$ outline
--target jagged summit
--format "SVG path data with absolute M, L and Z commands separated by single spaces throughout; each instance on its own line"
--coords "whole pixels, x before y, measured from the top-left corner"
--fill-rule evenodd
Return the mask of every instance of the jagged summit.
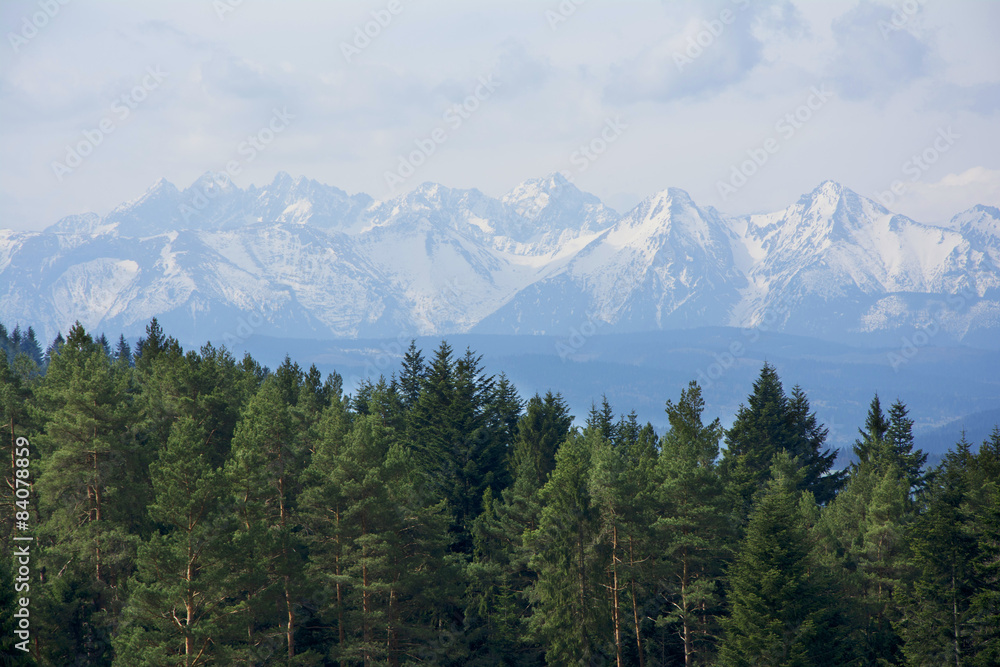
M 825 181 L 780 211 L 731 217 L 697 204 L 684 189 L 666 188 L 620 214 L 558 173 L 524 181 L 500 197 L 428 182 L 381 201 L 280 171 L 269 184 L 240 188 L 218 173 L 207 172 L 182 191 L 164 179 L 105 215 L 87 214 L 66 217 L 42 232 L 0 235 L 0 319 L 34 321 L 49 339 L 78 319 L 86 326 L 138 334 L 154 314 L 180 336 L 222 341 L 240 318 L 264 322 L 255 332 L 286 336 L 388 336 L 472 331 L 495 333 L 559 333 L 593 320 L 608 332 L 714 325 L 755 326 L 764 321 L 776 330 L 828 337 L 937 323 L 952 339 L 1000 327 L 1000 210 L 977 205 L 936 227 L 894 213 L 834 181 Z M 962 293 L 961 305 L 943 315 L 939 305 Z

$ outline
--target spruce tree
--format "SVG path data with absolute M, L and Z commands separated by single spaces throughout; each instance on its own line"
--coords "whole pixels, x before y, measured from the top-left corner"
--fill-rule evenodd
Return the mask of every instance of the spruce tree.
M 1000 664 L 1000 481 L 1000 428 L 995 427 L 990 436 L 981 446 L 971 470 L 979 475 L 975 489 L 970 495 L 970 519 L 967 530 L 977 542 L 977 552 L 973 564 L 973 574 L 977 586 L 970 603 L 970 611 L 972 615 L 974 653 L 971 657 L 971 664 L 981 666 Z
M 862 464 L 875 458 L 886 436 L 889 426 L 882 409 L 880 399 L 876 393 L 869 407 L 864 429 L 859 429 L 860 438 L 854 444 L 854 452 L 858 463 Z
M 975 564 L 977 553 L 976 541 L 965 528 L 970 518 L 967 504 L 970 488 L 968 471 L 973 460 L 970 446 L 963 436 L 962 440 L 945 457 L 927 491 L 926 509 L 915 521 L 910 534 L 910 559 L 914 572 L 912 583 L 898 595 L 904 611 L 900 625 L 906 658 L 913 664 L 961 664 L 972 651 L 975 625 L 970 603 L 977 589 Z
M 537 487 L 542 488 L 555 466 L 556 454 L 559 447 L 569 434 L 573 419 L 569 413 L 569 409 L 561 395 L 547 392 L 544 399 L 537 394 L 528 401 L 525 412 L 518 423 L 516 440 L 514 444 L 511 462 L 511 469 L 516 475 L 526 463 L 530 459 L 530 466 L 537 476 Z
M 898 398 L 890 408 L 888 414 L 888 428 L 885 435 L 886 445 L 892 453 L 895 461 L 908 481 L 911 492 L 917 494 L 923 489 L 927 482 L 923 469 L 927 459 L 927 455 L 918 449 L 914 451 L 914 440 L 912 432 L 913 420 L 909 418 L 907 408 Z
M 403 366 L 400 376 L 401 393 L 404 407 L 408 410 L 414 406 L 418 399 L 426 377 L 426 371 L 424 359 L 421 350 L 416 348 L 415 340 L 411 340 L 409 347 L 404 355 Z
M 792 425 L 788 421 L 788 407 L 781 383 L 773 366 L 765 363 L 749 397 L 747 406 L 741 405 L 733 425 L 725 434 L 726 445 L 720 468 L 731 495 L 737 522 L 743 525 L 749 516 L 754 495 L 765 486 L 769 476 L 773 458 L 777 453 L 791 449 L 794 438 Z
M 553 664 L 578 664 L 612 655 L 609 598 L 602 579 L 611 558 L 598 539 L 601 528 L 598 511 L 588 489 L 593 454 L 605 439 L 598 428 L 588 428 L 585 435 L 572 435 L 560 448 L 556 455 L 556 466 L 541 493 L 543 507 L 538 528 L 525 534 L 526 547 L 533 553 L 530 564 L 539 576 L 530 596 L 536 611 L 530 618 L 530 629 L 546 647 L 546 660 Z
M 792 390 L 788 404 L 788 410 L 794 437 L 789 453 L 798 459 L 798 464 L 803 472 L 802 489 L 812 491 L 816 501 L 822 505 L 829 503 L 844 486 L 847 476 L 847 470 L 833 472 L 833 468 L 838 454 L 837 450 L 825 448 L 828 429 L 819 423 L 816 414 L 812 412 L 807 398 L 803 389 L 797 385 Z
M 807 506 L 802 504 L 802 492 L 798 491 L 800 473 L 786 451 L 775 456 L 771 477 L 754 506 L 746 533 L 729 574 L 731 615 L 725 621 L 719 664 L 730 666 L 766 665 L 778 667 L 840 664 L 839 647 L 833 624 L 832 603 L 824 571 L 812 560 L 809 536 L 809 518 L 803 509 L 815 504 L 807 493 Z

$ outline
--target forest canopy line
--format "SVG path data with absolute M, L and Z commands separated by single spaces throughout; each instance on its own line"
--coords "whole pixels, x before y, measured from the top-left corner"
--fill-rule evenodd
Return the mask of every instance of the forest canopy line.
M 775 367 L 765 364 L 729 430 L 708 414 L 697 382 L 664 401 L 669 428 L 663 436 L 600 399 L 577 428 L 560 393 L 521 397 L 504 374 L 491 375 L 473 351 L 456 352 L 445 341 L 427 357 L 412 343 L 395 375 L 368 380 L 348 396 L 340 376 L 303 368 L 288 358 L 274 371 L 209 344 L 187 352 L 153 320 L 136 347 L 90 335 L 78 324 L 43 353 L 32 329 L 0 330 L 0 439 L 12 454 L 3 485 L 0 645 L 10 664 L 67 665 L 631 665 L 1000 665 L 1000 427 L 977 448 L 962 438 L 935 468 L 913 444 L 912 419 L 899 399 L 886 409 L 875 394 L 854 446 L 855 464 L 837 471 L 824 428 L 800 386 L 786 391 Z M 34 536 L 30 590 L 15 593 L 15 519 L 26 513 Z M 31 504 L 20 506 L 17 486 L 19 437 L 30 442 Z M 30 596 L 30 652 L 15 649 L 16 599 Z

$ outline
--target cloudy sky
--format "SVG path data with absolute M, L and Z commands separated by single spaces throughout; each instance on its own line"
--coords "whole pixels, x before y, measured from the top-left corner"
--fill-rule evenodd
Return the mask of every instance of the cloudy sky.
M 162 176 L 183 189 L 205 171 L 230 172 L 238 186 L 267 184 L 280 170 L 383 199 L 428 181 L 500 195 L 526 179 L 559 171 L 621 210 L 666 187 L 683 187 L 700 203 L 735 213 L 780 209 L 826 179 L 833 179 L 920 221 L 941 221 L 976 203 L 1000 205 L 1000 3 L 924 0 L 809 2 L 740 0 L 648 2 L 593 0 L 438 2 L 427 0 L 344 1 L 186 0 L 156 3 L 92 0 L 5 0 L 0 6 L 4 43 L 0 50 L 0 228 L 40 229 L 73 212 L 106 211 L 139 195 Z

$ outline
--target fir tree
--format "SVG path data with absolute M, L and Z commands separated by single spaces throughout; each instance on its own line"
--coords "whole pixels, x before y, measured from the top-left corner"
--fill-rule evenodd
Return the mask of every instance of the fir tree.
M 30 359 L 40 368 L 44 368 L 44 356 L 40 344 L 32 327 L 30 325 L 21 342 L 20 347 L 21 352 L 27 354 Z
M 114 353 L 115 360 L 126 365 L 131 366 L 134 364 L 131 349 L 123 334 L 121 334 L 116 346 Z
M 794 437 L 789 453 L 798 459 L 798 464 L 803 471 L 802 488 L 813 493 L 816 501 L 822 505 L 829 504 L 844 485 L 847 477 L 847 470 L 832 472 L 838 454 L 836 450 L 824 449 L 829 429 L 819 424 L 816 414 L 810 411 L 810 406 L 804 391 L 797 384 L 792 390 L 788 406 L 788 411 Z
M 889 425 L 882 410 L 880 400 L 876 393 L 869 407 L 864 429 L 859 429 L 860 439 L 854 443 L 854 453 L 860 465 L 875 458 L 888 431 Z
M 892 405 L 888 413 L 888 428 L 885 435 L 886 445 L 892 453 L 894 459 L 910 485 L 911 493 L 920 493 L 926 484 L 926 478 L 923 469 L 927 459 L 927 455 L 918 449 L 914 451 L 914 440 L 912 432 L 913 419 L 909 419 L 907 407 L 898 399 Z

